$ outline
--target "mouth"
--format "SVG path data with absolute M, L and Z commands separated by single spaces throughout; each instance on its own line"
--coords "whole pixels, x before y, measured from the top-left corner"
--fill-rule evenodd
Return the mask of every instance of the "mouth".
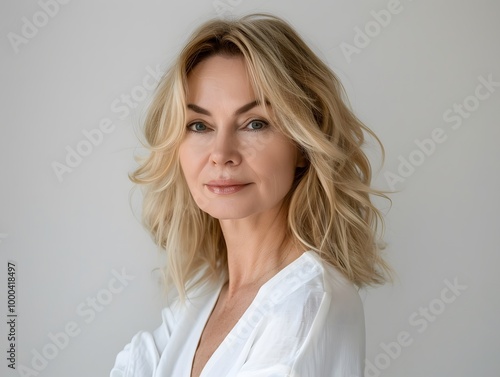
M 248 183 L 244 183 L 232 180 L 214 180 L 206 183 L 206 188 L 211 192 L 218 195 L 229 195 L 240 191 L 250 184 Z

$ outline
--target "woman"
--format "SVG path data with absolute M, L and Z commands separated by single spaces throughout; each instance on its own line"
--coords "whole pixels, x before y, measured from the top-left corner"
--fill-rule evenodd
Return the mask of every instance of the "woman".
M 175 287 L 175 293 L 162 313 L 164 323 L 153 333 L 139 332 L 118 356 L 110 376 L 239 377 L 275 376 L 348 377 L 363 376 L 365 343 L 363 307 L 356 288 L 382 283 L 390 278 L 391 270 L 381 257 L 376 245 L 376 229 L 382 218 L 369 199 L 371 194 L 385 196 L 370 187 L 371 171 L 369 163 L 361 149 L 365 132 L 378 139 L 351 112 L 342 100 L 341 86 L 333 73 L 306 45 L 288 24 L 273 16 L 258 14 L 232 21 L 213 20 L 202 25 L 192 36 L 176 62 L 160 83 L 146 120 L 145 133 L 150 153 L 131 178 L 145 187 L 144 216 L 146 225 L 168 257 L 165 273 L 167 285 Z

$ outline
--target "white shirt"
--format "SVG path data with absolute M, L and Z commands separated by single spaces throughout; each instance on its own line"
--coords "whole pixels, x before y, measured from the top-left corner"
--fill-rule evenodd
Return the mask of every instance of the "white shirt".
M 277 274 L 262 286 L 251 304 L 208 361 L 200 377 L 363 377 L 365 348 L 365 327 L 363 306 L 355 286 L 337 269 L 324 262 L 313 251 L 307 251 Z M 109 377 L 190 377 L 193 359 L 204 327 L 215 305 L 223 283 L 206 285 L 189 293 L 185 304 L 176 302 L 162 310 L 163 324 L 152 333 L 140 332 L 133 337 L 131 341 L 117 356 L 115 365 Z

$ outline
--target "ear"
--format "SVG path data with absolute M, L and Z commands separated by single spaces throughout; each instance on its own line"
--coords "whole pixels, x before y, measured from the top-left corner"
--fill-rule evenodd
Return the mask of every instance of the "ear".
M 302 168 L 307 166 L 308 162 L 308 160 L 306 156 L 306 152 L 301 148 L 299 146 L 298 150 L 296 167 L 298 167 Z

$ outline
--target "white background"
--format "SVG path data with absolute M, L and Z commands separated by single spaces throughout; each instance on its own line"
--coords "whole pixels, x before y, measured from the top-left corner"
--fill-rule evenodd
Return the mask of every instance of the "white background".
M 53 8 L 45 20 L 37 1 L 3 1 L 0 6 L 0 87 L 1 119 L 0 142 L 0 285 L 1 345 L 0 376 L 20 375 L 7 368 L 7 260 L 16 262 L 17 274 L 16 364 L 32 368 L 41 376 L 107 376 L 116 355 L 138 330 L 154 330 L 161 322 L 162 296 L 154 269 L 161 263 L 153 243 L 138 221 L 138 195 L 132 195 L 127 173 L 133 171 L 140 119 L 145 103 L 140 86 L 151 68 L 165 70 L 195 26 L 218 13 L 211 0 L 182 1 L 76 1 Z M 415 162 L 394 185 L 393 206 L 381 203 L 387 216 L 387 257 L 400 276 L 395 284 L 360 292 L 365 306 L 367 333 L 367 377 L 382 375 L 387 377 L 500 376 L 499 285 L 499 236 L 500 87 L 480 88 L 481 101 L 473 98 L 481 78 L 500 82 L 499 3 L 493 0 L 401 1 L 385 26 L 377 26 L 373 12 L 387 9 L 395 0 L 348 1 L 225 0 L 227 13 L 238 15 L 259 11 L 272 12 L 290 21 L 342 80 L 358 116 L 381 137 L 387 152 L 385 165 L 381 166 L 379 155 L 372 153 L 377 174 L 375 182 L 379 188 L 390 189 L 386 174 L 400 175 L 402 159 Z M 66 164 L 67 147 L 85 149 L 83 132 L 98 128 L 103 119 L 109 118 L 114 125 L 81 161 L 58 179 L 52 164 Z M 78 333 L 56 349 L 48 335 L 61 333 L 69 323 Z M 24 18 L 39 25 L 22 44 L 11 43 L 9 33 L 23 37 Z M 136 108 L 113 109 L 112 104 L 131 93 L 141 100 Z M 442 117 L 465 100 L 470 111 L 458 120 L 447 121 Z M 447 139 L 428 148 L 426 156 L 414 141 L 427 139 L 437 132 Z M 36 371 L 33 353 L 46 351 L 53 358 Z M 358 30 L 371 34 L 367 47 L 362 47 Z M 115 280 L 113 271 L 135 277 L 123 283 Z M 348 44 L 359 49 L 351 56 L 342 51 Z M 447 288 L 447 283 L 461 286 L 455 293 Z M 99 297 L 94 310 L 86 300 Z

